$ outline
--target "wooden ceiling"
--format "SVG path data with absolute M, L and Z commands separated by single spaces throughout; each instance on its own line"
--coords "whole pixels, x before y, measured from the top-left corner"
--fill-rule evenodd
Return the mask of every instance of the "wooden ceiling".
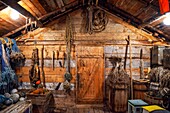
M 88 4 L 88 0 L 11 0 L 0 0 L 0 36 L 7 36 L 11 38 L 15 38 L 16 36 L 20 35 L 22 30 L 25 29 L 26 25 L 26 17 L 31 17 L 31 19 L 37 21 L 38 23 L 38 27 L 41 27 L 54 20 L 68 13 L 78 9 Z M 123 19 L 123 20 L 136 27 L 143 30 L 156 37 L 162 39 L 166 41 L 170 41 L 170 26 L 167 26 L 162 23 L 164 16 L 160 14 L 159 5 L 158 0 L 93 0 L 94 4 L 106 11 L 111 13 Z M 10 13 L 11 8 L 10 7 L 11 7 L 16 10 L 21 13 L 20 18 L 17 20 L 12 20 L 9 15 Z

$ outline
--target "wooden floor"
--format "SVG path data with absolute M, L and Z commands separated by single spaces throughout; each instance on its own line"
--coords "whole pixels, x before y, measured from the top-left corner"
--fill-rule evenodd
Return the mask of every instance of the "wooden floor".
M 54 113 L 113 113 L 111 111 L 107 109 L 97 108 L 65 108 L 61 109 L 56 109 L 55 108 Z
M 76 104 L 75 99 L 75 98 L 74 94 L 64 96 L 60 96 L 65 94 L 61 92 L 53 92 L 54 100 L 54 108 L 51 113 L 115 113 L 111 111 L 107 105 L 107 104 L 102 103 L 104 104 Z M 126 111 L 125 113 L 127 113 Z

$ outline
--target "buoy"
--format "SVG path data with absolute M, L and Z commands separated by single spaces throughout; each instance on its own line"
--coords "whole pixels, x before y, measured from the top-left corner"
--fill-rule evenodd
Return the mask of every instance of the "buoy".
M 10 98 L 11 95 L 9 93 L 5 93 L 4 95 L 5 97 Z
M 14 103 L 18 102 L 19 98 L 19 94 L 11 94 L 11 97 L 9 97 L 13 100 L 13 104 Z
M 5 102 L 6 98 L 4 95 L 0 95 L 0 104 L 4 102 Z
M 10 105 L 13 103 L 13 100 L 10 98 L 5 101 L 5 105 L 9 106 Z
M 11 92 L 11 94 L 17 93 L 19 91 L 17 89 L 13 89 Z
M 22 97 L 18 100 L 20 101 L 24 101 L 25 99 L 26 98 Z

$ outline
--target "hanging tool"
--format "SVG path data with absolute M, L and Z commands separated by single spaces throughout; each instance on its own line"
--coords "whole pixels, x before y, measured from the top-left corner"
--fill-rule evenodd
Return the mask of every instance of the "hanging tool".
M 59 46 L 59 50 L 56 51 L 56 60 L 60 59 L 59 58 L 59 51 L 61 51 L 61 46 Z M 61 86 L 61 82 L 59 82 L 55 89 L 55 90 L 59 90 L 60 86 Z M 61 68 L 62 66 L 62 64 L 59 60 L 59 64 Z
M 43 86 L 46 87 L 45 83 L 45 79 L 44 66 L 44 44 L 41 50 L 41 66 L 42 76 Z
M 54 71 L 55 59 L 55 53 L 56 52 L 52 51 L 52 68 Z
M 56 60 L 60 59 L 59 58 L 59 51 L 57 49 L 56 54 Z
M 141 48 L 140 53 L 140 79 L 144 79 L 144 68 L 143 55 L 143 50 Z
M 71 42 L 73 38 L 73 36 L 72 25 L 70 16 L 68 14 L 66 21 L 66 26 L 67 24 L 66 29 L 66 34 L 65 38 L 66 44 L 67 60 L 67 65 L 66 70 L 69 74 L 70 72 L 70 66 L 71 52 Z
M 62 59 L 62 67 L 64 68 L 66 56 L 65 52 L 63 52 Z
M 125 72 L 126 70 L 126 63 L 127 59 L 128 49 L 129 42 L 126 38 L 127 43 L 125 53 L 125 54 L 124 67 Z
M 29 74 L 30 82 L 33 87 L 37 88 L 40 82 L 40 76 L 39 61 L 38 48 L 34 48 L 36 49 L 33 49 L 32 58 L 32 66 L 30 70 L 29 69 Z

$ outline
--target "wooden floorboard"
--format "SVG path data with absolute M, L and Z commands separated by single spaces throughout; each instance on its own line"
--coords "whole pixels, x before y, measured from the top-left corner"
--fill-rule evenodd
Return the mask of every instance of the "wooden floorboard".
M 55 112 L 50 112 L 53 113 L 116 113 L 111 111 L 111 110 L 104 108 L 86 108 L 88 107 L 84 108 L 80 108 L 72 107 L 71 108 L 67 108 L 59 109 L 55 110 Z

